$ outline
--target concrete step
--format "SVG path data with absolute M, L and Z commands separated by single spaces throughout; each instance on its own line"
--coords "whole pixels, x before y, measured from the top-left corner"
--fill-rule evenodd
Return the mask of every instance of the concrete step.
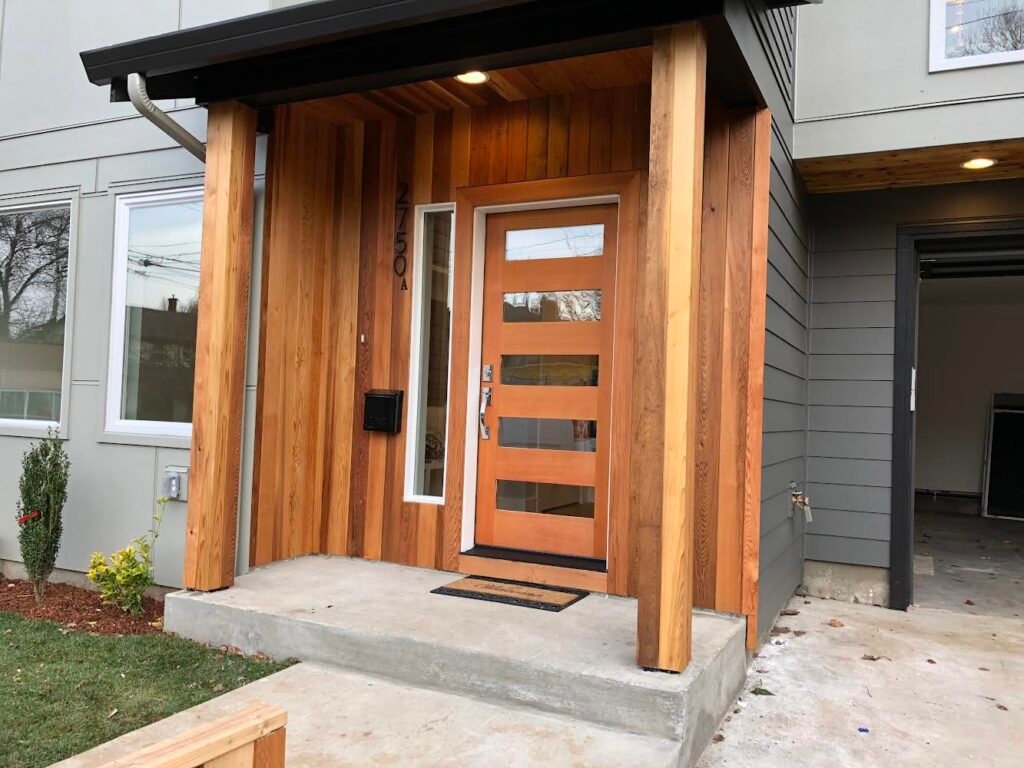
M 531 768 L 535 766 L 611 768 L 637 767 L 666 768 L 679 765 L 681 744 L 670 740 L 626 734 L 573 719 L 370 678 L 332 667 L 303 663 L 122 737 L 59 764 L 53 768 L 94 768 L 259 701 L 282 707 L 287 711 L 286 760 L 287 768 L 323 768 L 327 766 L 407 766 L 429 768 Z
M 275 658 L 293 658 L 338 667 L 407 684 L 537 709 L 630 733 L 682 742 L 682 766 L 696 759 L 745 680 L 744 620 L 718 614 L 694 612 L 694 660 L 680 676 L 644 671 L 635 665 L 636 601 L 594 594 L 559 613 L 432 594 L 430 590 L 459 578 L 453 574 L 353 559 L 314 556 L 270 565 L 240 577 L 230 589 L 208 594 L 181 592 L 166 597 L 165 629 L 207 644 L 236 646 L 247 653 L 261 652 Z

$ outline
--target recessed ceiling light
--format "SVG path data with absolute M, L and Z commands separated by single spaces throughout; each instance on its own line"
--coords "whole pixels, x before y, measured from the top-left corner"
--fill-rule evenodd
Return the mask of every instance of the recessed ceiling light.
M 961 163 L 961 167 L 968 170 L 982 170 L 990 168 L 996 164 L 996 160 L 988 158 L 982 158 L 973 158 Z
M 473 70 L 456 75 L 456 80 L 464 84 L 477 85 L 485 83 L 490 79 L 489 75 L 485 72 Z

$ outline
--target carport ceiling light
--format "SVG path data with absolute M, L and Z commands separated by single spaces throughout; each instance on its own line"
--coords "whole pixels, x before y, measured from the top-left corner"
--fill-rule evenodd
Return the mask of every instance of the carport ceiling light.
M 984 170 L 990 168 L 996 164 L 996 160 L 988 158 L 982 158 L 973 158 L 961 163 L 961 167 L 967 170 Z
M 486 83 L 491 77 L 485 72 L 473 70 L 456 75 L 455 79 L 464 84 L 477 85 Z

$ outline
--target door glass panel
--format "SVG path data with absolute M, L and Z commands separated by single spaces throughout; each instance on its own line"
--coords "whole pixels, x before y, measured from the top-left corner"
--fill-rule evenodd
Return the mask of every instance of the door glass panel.
M 589 224 L 571 226 L 506 231 L 505 255 L 506 261 L 519 261 L 570 258 L 591 257 L 603 255 L 604 236 L 604 224 Z
M 517 417 L 500 417 L 499 422 L 499 445 L 503 447 L 588 452 L 596 452 L 596 442 L 597 422 L 592 420 L 550 419 Z
M 594 487 L 506 480 L 497 480 L 497 508 L 502 510 L 527 512 L 589 518 L 594 518 L 595 491 Z
M 574 386 L 598 386 L 598 355 L 502 355 L 501 360 L 501 383 L 507 385 Z
M 601 289 L 587 290 L 505 293 L 503 300 L 503 322 L 592 322 L 601 320 Z

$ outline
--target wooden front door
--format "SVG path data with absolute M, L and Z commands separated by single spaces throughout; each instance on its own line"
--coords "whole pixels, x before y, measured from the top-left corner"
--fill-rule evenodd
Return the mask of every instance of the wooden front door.
M 591 205 L 489 215 L 486 223 L 480 414 L 476 512 L 476 544 L 506 548 L 601 559 L 607 556 L 613 331 L 616 271 L 617 205 Z

